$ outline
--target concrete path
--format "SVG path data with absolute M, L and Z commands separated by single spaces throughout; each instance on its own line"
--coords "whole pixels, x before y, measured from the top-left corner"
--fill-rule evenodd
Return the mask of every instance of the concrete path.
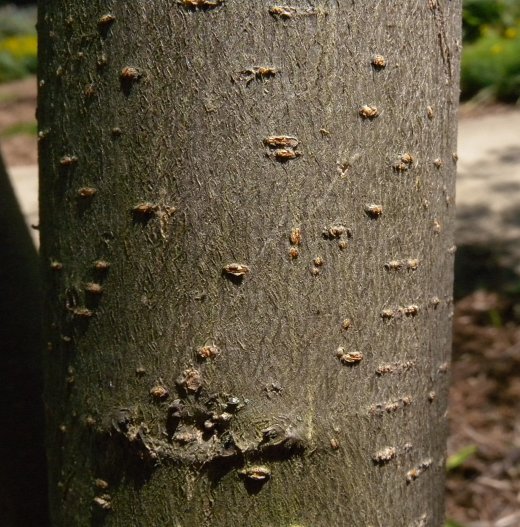
M 510 259 L 509 264 L 516 268 L 520 275 L 520 111 L 506 110 L 498 113 L 478 117 L 467 117 L 460 120 L 459 127 L 457 201 L 457 242 L 458 246 L 475 245 L 500 245 Z M 36 225 L 38 221 L 37 182 L 37 166 L 19 166 L 10 169 L 10 175 L 28 225 Z M 39 233 L 31 228 L 36 244 Z
M 484 247 L 493 252 L 500 266 L 508 268 L 520 276 L 520 110 L 508 111 L 478 117 L 464 118 L 459 121 L 459 156 L 456 197 L 457 209 L 457 244 L 460 248 L 465 246 Z
M 38 246 L 39 242 L 38 231 L 30 226 L 38 226 L 39 217 L 38 214 L 38 167 L 34 165 L 18 166 L 8 168 L 9 176 L 21 209 L 36 245 Z
M 502 237 L 520 239 L 520 111 L 463 119 L 459 122 L 459 157 L 457 187 L 457 204 L 460 223 L 459 228 L 473 232 L 474 239 L 479 240 L 479 232 L 498 234 Z M 465 232 L 464 236 L 468 241 L 472 239 L 471 232 Z M 516 215 L 517 222 L 512 221 Z M 468 221 L 471 217 L 472 223 Z

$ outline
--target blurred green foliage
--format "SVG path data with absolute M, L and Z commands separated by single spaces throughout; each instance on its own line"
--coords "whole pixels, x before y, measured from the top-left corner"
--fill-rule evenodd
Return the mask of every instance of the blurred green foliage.
M 478 39 L 481 35 L 481 28 L 490 25 L 501 25 L 506 6 L 506 2 L 498 0 L 464 0 L 463 9 L 463 34 L 465 42 L 472 42 Z
M 25 8 L 16 8 L 11 5 L 0 7 L 0 82 L 14 80 L 36 72 L 37 62 L 37 42 L 35 26 L 36 18 L 36 11 L 35 7 Z
M 476 96 L 482 100 L 498 100 L 506 102 L 516 102 L 520 100 L 520 2 L 516 0 L 465 0 L 463 10 L 463 26 L 464 46 L 462 60 L 461 81 L 462 99 L 468 99 Z

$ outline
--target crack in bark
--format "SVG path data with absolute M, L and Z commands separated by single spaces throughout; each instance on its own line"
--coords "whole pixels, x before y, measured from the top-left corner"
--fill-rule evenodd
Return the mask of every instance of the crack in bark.
M 437 29 L 437 37 L 446 75 L 450 82 L 451 82 L 453 74 L 451 52 L 447 43 L 446 34 L 447 34 L 445 17 L 442 6 L 439 1 L 436 0 L 430 3 L 430 8 L 433 13 L 434 19 Z

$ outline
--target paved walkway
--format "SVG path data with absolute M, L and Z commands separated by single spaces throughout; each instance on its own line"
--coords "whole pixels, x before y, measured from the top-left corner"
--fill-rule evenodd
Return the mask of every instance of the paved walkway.
M 37 226 L 38 222 L 38 167 L 33 164 L 28 166 L 17 166 L 8 168 L 11 182 L 23 213 L 36 245 L 38 245 L 38 231 L 32 228 L 31 225 Z
M 482 116 L 461 119 L 459 123 L 459 158 L 457 182 L 457 244 L 460 248 L 466 246 L 486 248 L 493 253 L 498 265 L 497 269 L 502 266 L 512 270 L 520 277 L 520 109 Z
M 520 111 L 508 111 L 477 117 L 467 117 L 460 120 L 459 127 L 459 154 L 457 192 L 457 245 L 502 245 L 513 259 L 510 263 L 520 275 Z M 37 175 L 37 166 L 18 166 L 10 169 L 10 175 L 23 211 L 29 225 L 38 223 Z M 38 233 L 32 229 L 33 236 L 36 242 Z
M 459 124 L 459 170 L 457 184 L 457 202 L 460 222 L 465 223 L 471 217 L 478 229 L 473 228 L 473 224 L 459 225 L 471 230 L 478 240 L 478 230 L 486 232 L 500 233 L 501 237 L 520 239 L 520 111 L 510 113 L 463 119 Z M 466 232 L 464 236 L 471 240 L 471 232 Z M 517 222 L 511 221 L 516 217 Z

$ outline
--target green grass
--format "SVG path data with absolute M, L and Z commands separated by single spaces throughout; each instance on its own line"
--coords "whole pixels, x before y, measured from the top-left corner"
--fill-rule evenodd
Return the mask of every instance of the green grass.
M 466 461 L 477 453 L 477 447 L 474 445 L 469 445 L 464 447 L 454 454 L 448 457 L 446 464 L 446 470 L 449 472 L 457 469 L 461 467 Z
M 449 519 L 447 519 L 445 524 L 444 527 L 464 527 L 463 525 L 453 520 Z
M 36 122 L 21 122 L 13 125 L 3 130 L 0 134 L 0 138 L 7 138 L 19 135 L 28 135 L 35 136 L 37 133 L 37 126 Z

